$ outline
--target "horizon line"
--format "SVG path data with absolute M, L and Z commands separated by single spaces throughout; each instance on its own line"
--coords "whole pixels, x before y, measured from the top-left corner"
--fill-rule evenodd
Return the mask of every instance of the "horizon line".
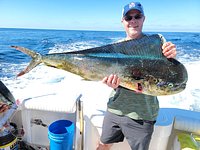
M 86 29 L 70 29 L 54 28 L 36 28 L 20 27 L 0 27 L 0 29 L 23 29 L 27 30 L 25 29 L 30 30 L 57 30 L 64 31 L 62 30 L 67 31 L 92 31 L 107 32 L 126 32 L 123 30 L 101 30 L 95 29 L 97 30 L 91 29 L 92 30 Z M 200 33 L 200 31 L 190 31 L 184 30 L 185 31 L 180 30 L 182 31 L 178 30 L 177 31 L 173 30 L 168 30 L 170 31 L 165 30 L 163 31 L 158 29 L 146 30 L 148 29 L 142 31 L 145 32 L 174 32 L 172 33 L 176 32 L 189 33 Z

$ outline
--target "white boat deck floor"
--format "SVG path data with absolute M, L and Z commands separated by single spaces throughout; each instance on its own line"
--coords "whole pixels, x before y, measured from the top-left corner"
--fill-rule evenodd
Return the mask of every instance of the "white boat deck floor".
M 84 116 L 88 118 L 95 128 L 97 129 L 98 133 L 96 138 L 98 139 L 101 133 L 103 120 L 107 105 L 108 98 L 112 89 L 108 87 L 100 82 L 85 81 L 77 80 L 73 80 L 73 84 L 70 78 L 57 85 L 42 87 L 46 89 L 41 89 L 40 93 L 37 92 L 35 95 L 33 89 L 37 87 L 32 86 L 27 88 L 23 91 L 23 96 L 18 98 L 23 99 L 22 104 L 23 102 L 22 109 L 42 110 L 46 111 L 59 112 L 74 113 L 75 111 L 76 101 L 78 96 L 82 95 L 81 100 L 83 103 L 83 108 Z M 153 147 L 149 149 L 156 150 L 164 150 L 165 148 L 159 149 L 162 147 L 167 147 L 168 139 L 171 134 L 172 128 L 184 130 L 191 132 L 195 132 L 200 131 L 200 126 L 199 113 L 185 111 L 178 109 L 173 108 L 168 109 L 163 108 L 160 112 L 158 120 L 156 124 L 154 133 L 152 138 L 151 147 Z M 117 150 L 122 146 L 128 150 L 130 149 L 126 141 L 120 144 L 115 144 L 112 149 Z M 159 145 L 156 149 L 155 145 Z M 33 93 L 30 93 L 31 90 Z M 20 93 L 17 94 L 20 95 Z M 162 139 L 162 141 L 159 140 Z

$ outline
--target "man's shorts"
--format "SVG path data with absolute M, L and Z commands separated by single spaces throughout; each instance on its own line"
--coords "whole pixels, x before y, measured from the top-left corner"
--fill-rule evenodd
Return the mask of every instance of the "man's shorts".
M 132 150 L 148 150 L 148 149 L 153 131 L 154 127 L 155 121 L 135 120 L 130 118 L 126 116 L 120 116 L 107 111 L 105 115 L 102 129 L 101 142 L 105 144 L 109 144 L 113 143 L 122 142 L 124 139 L 125 136 Z

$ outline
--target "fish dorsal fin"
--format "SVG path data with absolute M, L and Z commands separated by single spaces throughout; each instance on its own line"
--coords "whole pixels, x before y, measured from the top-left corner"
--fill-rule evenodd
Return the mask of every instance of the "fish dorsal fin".
M 153 58 L 159 58 L 163 57 L 161 48 L 162 42 L 161 37 L 157 34 L 153 34 L 155 35 L 146 35 L 142 38 L 140 39 L 136 39 L 120 42 L 103 46 L 99 47 L 92 48 L 78 51 L 74 51 L 66 52 L 68 54 L 78 54 L 90 56 L 101 57 L 108 57 L 121 56 L 121 57 L 129 55 L 129 57 L 135 57 L 139 56 Z
M 145 35 L 143 38 L 134 40 L 125 41 L 125 43 L 121 45 L 120 46 L 122 51 L 121 52 L 121 53 L 137 57 L 137 56 L 141 57 L 156 58 L 162 58 L 164 57 L 162 53 L 162 49 L 161 49 L 163 42 L 161 39 L 160 35 L 156 34 L 152 35 Z

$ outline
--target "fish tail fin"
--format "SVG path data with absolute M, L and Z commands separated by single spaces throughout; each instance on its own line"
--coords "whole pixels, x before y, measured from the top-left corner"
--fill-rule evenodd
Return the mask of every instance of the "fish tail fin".
M 33 51 L 29 49 L 23 47 L 17 46 L 11 46 L 12 48 L 16 48 L 15 49 L 20 51 L 26 54 L 27 54 L 27 55 L 32 57 L 32 60 L 26 68 L 17 75 L 17 77 L 21 76 L 27 73 L 38 65 L 42 62 L 42 56 L 40 54 Z

